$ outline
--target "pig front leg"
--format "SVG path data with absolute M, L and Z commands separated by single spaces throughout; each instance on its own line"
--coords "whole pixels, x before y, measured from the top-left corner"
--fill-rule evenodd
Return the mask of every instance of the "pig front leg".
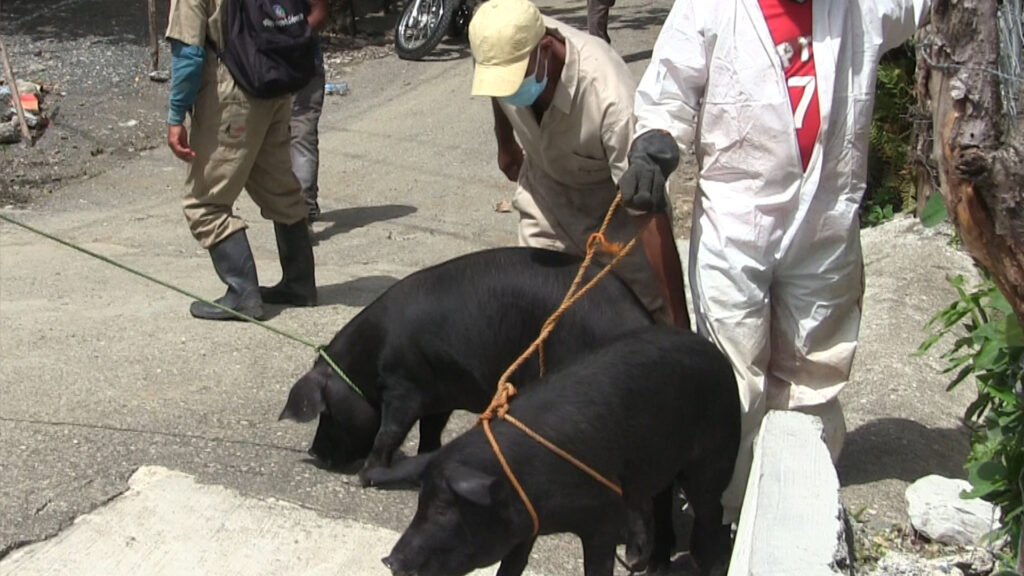
M 496 576 L 519 576 L 523 573 L 528 562 L 530 553 L 536 539 L 532 538 L 517 545 L 507 554 L 503 557 Z
M 420 395 L 415 392 L 415 384 L 393 377 L 382 382 L 381 423 L 370 452 L 359 474 L 360 481 L 363 486 L 367 486 L 371 483 L 366 473 L 373 469 L 390 466 L 393 454 L 399 449 L 412 427 L 422 414 L 422 403 Z
M 642 572 L 646 570 L 651 557 L 654 538 L 654 524 L 651 498 L 641 502 L 627 506 L 626 542 L 625 553 L 625 564 L 631 572 Z
M 605 528 L 600 528 L 585 537 L 581 537 L 583 547 L 584 563 L 584 576 L 612 576 L 614 571 L 616 547 L 622 522 L 607 522 Z

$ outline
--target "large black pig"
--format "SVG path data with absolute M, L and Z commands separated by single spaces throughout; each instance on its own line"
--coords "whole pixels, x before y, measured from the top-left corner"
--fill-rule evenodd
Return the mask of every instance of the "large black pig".
M 325 350 L 361 391 L 365 399 L 349 388 L 323 358 L 317 358 L 312 369 L 294 384 L 280 418 L 306 422 L 321 417 L 309 454 L 329 465 L 344 466 L 366 457 L 359 479 L 367 485 L 369 470 L 387 466 L 416 421 L 420 421 L 419 453 L 435 450 L 441 445 L 441 433 L 453 409 L 483 411 L 493 395 L 500 375 L 537 337 L 544 322 L 561 302 L 579 268 L 581 259 L 558 252 L 528 248 L 499 248 L 472 253 L 414 273 L 396 283 L 343 327 Z M 544 346 L 546 369 L 555 369 L 609 338 L 635 328 L 652 324 L 651 316 L 624 283 L 611 274 L 603 279 L 564 315 Z M 540 373 L 536 355 L 510 379 L 516 385 L 536 379 Z M 591 278 L 601 269 L 592 265 L 586 278 Z
M 720 498 L 731 477 L 740 439 L 740 403 L 731 365 L 715 346 L 698 336 L 666 327 L 650 327 L 628 334 L 529 386 L 512 400 L 509 414 L 623 488 L 622 498 L 505 421 L 494 421 L 492 430 L 508 462 L 538 513 L 541 534 L 564 532 L 577 534 L 582 541 L 586 576 L 609 576 L 613 573 L 615 548 L 625 525 L 648 514 L 654 501 L 654 541 L 651 563 L 666 566 L 672 551 L 671 492 L 674 480 L 684 490 L 695 515 L 689 550 L 704 574 L 725 574 L 731 546 L 729 528 L 723 525 Z M 421 483 L 418 508 L 409 526 L 383 562 L 397 576 L 457 576 L 500 561 L 499 576 L 521 575 L 535 540 L 532 521 L 522 501 L 503 472 L 480 426 L 470 429 L 437 452 L 405 460 L 389 470 L 376 470 L 380 483 L 415 480 Z

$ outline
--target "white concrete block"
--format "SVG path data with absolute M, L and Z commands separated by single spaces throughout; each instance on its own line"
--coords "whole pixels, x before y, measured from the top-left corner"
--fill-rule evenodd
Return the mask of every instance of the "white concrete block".
M 728 576 L 830 576 L 844 573 L 836 567 L 836 559 L 846 557 L 838 478 L 823 440 L 821 420 L 816 417 L 789 411 L 770 411 L 763 421 L 760 433 L 754 444 L 754 455 Z

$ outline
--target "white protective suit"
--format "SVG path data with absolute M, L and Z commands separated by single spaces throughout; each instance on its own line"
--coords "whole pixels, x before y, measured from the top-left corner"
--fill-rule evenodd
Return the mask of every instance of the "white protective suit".
M 767 409 L 796 409 L 822 416 L 829 449 L 836 458 L 846 431 L 837 397 L 848 379 L 857 342 L 863 281 L 858 211 L 864 189 L 877 66 L 882 53 L 907 41 L 929 13 L 929 0 L 812 0 L 813 52 L 822 125 L 805 173 L 796 138 L 794 114 L 778 54 L 757 0 L 676 0 L 654 47 L 652 59 L 638 87 L 635 101 L 636 135 L 656 128 L 672 133 L 683 152 L 694 151 L 700 169 L 691 240 L 689 278 L 698 331 L 713 340 L 731 359 L 737 376 L 743 412 L 743 439 L 732 483 L 723 498 L 727 522 L 736 521 L 749 471 L 753 440 Z

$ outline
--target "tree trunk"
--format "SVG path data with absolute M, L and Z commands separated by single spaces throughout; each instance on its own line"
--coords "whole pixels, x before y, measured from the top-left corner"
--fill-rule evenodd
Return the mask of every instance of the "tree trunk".
M 1011 114 L 1013 97 L 1004 102 L 1003 82 L 1014 83 L 1009 95 L 1018 97 L 1024 83 L 998 71 L 1001 47 L 996 0 L 935 0 L 932 9 L 932 28 L 921 45 L 919 88 L 921 99 L 932 113 L 934 144 L 942 193 L 949 213 L 968 251 L 986 269 L 1012 306 L 1018 319 L 1024 324 L 1024 116 Z M 1003 45 L 1016 46 L 1017 54 L 1002 54 L 1006 59 L 1020 61 L 1020 42 L 1008 43 L 1004 37 Z

